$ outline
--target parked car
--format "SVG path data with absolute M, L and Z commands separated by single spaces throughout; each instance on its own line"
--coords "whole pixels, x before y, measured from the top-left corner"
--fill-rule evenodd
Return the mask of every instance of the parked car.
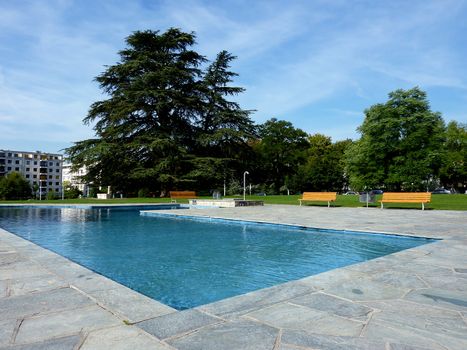
M 357 195 L 357 193 L 353 191 L 348 191 L 343 194 L 344 195 Z
M 382 191 L 384 190 L 378 189 L 376 189 L 369 192 L 372 194 L 373 194 L 377 195 L 385 193 Z
M 451 191 L 443 188 L 438 188 L 433 191 L 432 190 L 432 194 L 451 194 Z

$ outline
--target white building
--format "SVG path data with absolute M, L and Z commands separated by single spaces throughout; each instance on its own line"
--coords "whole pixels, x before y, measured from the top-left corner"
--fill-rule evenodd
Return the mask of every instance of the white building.
M 21 174 L 30 183 L 32 188 L 36 185 L 41 195 L 45 195 L 49 192 L 55 192 L 57 196 L 61 195 L 62 189 L 62 177 L 63 155 L 59 154 L 55 154 L 37 151 L 31 152 L 8 150 L 0 150 L 0 176 L 5 176 L 10 173 L 17 172 Z
M 88 196 L 89 194 L 89 186 L 85 183 L 82 180 L 82 176 L 86 175 L 87 171 L 86 167 L 84 166 L 78 169 L 78 171 L 73 171 L 71 170 L 72 164 L 68 163 L 67 163 L 63 165 L 63 181 L 69 182 L 72 187 L 76 187 L 77 188 L 81 191 L 84 196 Z

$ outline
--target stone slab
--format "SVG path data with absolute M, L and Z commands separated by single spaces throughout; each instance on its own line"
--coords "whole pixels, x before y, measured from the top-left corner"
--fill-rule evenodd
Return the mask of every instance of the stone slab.
M 93 301 L 85 296 L 74 290 L 69 288 L 61 288 L 55 290 L 12 297 L 0 299 L 0 314 L 3 319 L 20 319 L 35 315 L 48 313 L 94 305 Z
M 191 309 L 173 313 L 144 321 L 136 324 L 136 326 L 153 335 L 160 339 L 165 339 L 193 331 L 202 327 L 216 323 L 224 322 L 222 319 L 208 315 L 197 310 Z
M 29 343 L 48 340 L 47 339 L 64 336 L 122 324 L 123 323 L 108 312 L 97 306 L 95 305 L 83 308 L 63 311 L 57 313 L 44 315 L 28 318 L 23 321 L 16 337 L 15 343 Z
M 80 348 L 80 350 L 99 350 L 103 349 L 122 350 L 137 350 L 141 349 L 162 350 L 167 350 L 174 349 L 162 343 L 138 329 L 137 327 L 124 325 L 115 327 L 102 329 L 90 332 L 87 336 L 84 342 Z
M 184 337 L 178 338 L 168 341 L 169 344 L 180 350 L 217 350 L 221 349 L 238 350 L 272 350 L 279 333 L 277 329 L 261 324 L 246 320 L 236 320 L 236 321 L 210 326 L 203 328 L 197 332 L 188 335 Z
M 342 299 L 329 295 L 321 293 L 313 293 L 292 299 L 288 302 L 295 304 L 322 311 L 343 317 L 361 321 L 366 321 L 373 310 L 369 307 L 359 304 L 353 303 L 347 300 Z
M 0 350 L 73 350 L 77 349 L 82 340 L 81 335 L 77 334 L 77 335 L 66 336 L 66 337 L 55 338 L 39 342 L 32 343 L 28 344 L 12 345 L 4 347 L 0 347 Z

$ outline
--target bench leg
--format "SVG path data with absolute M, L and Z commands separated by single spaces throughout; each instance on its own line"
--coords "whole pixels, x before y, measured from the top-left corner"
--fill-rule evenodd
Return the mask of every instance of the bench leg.
M 301 207 L 302 205 L 302 200 L 299 200 L 300 204 Z
M 422 210 L 424 210 L 424 203 L 422 203 Z
M 328 209 L 330 206 L 330 201 L 328 201 Z
M 381 209 L 383 209 L 384 208 L 383 203 L 382 201 L 381 203 Z

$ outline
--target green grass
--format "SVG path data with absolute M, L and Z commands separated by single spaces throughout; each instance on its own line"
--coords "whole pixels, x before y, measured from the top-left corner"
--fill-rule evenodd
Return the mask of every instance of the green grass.
M 0 204 L 14 204 L 18 203 L 29 204 L 33 203 L 40 204 L 118 204 L 141 203 L 170 203 L 170 198 L 135 198 L 113 199 L 108 200 L 88 199 L 81 199 L 53 200 L 46 200 L 40 201 L 36 200 L 20 201 L 0 201 Z M 432 202 L 426 205 L 426 210 L 467 210 L 467 195 L 463 194 L 458 194 L 454 195 L 432 195 Z M 299 205 L 299 195 L 272 195 L 270 196 L 247 196 L 247 199 L 256 200 L 262 200 L 267 204 Z M 331 206 L 340 207 L 364 207 L 366 203 L 359 203 L 357 195 L 338 195 L 337 200 Z M 420 209 L 422 205 L 418 204 L 391 203 L 393 204 L 385 204 L 385 208 L 393 208 Z M 327 206 L 327 202 L 305 202 L 304 205 L 323 206 Z M 369 203 L 369 207 L 379 207 L 379 203 Z M 187 203 L 187 200 L 178 200 L 178 203 Z M 378 201 L 382 196 L 377 196 Z M 209 197 L 201 197 L 204 198 L 211 198 Z M 238 199 L 240 196 L 236 196 Z

